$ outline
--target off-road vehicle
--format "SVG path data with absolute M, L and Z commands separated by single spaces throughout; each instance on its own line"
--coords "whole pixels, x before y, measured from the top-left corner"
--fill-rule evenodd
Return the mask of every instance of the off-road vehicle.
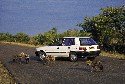
M 85 58 L 85 57 L 88 58 L 93 57 L 94 59 L 97 55 L 98 57 L 100 53 L 99 45 L 91 38 L 89 37 L 64 37 L 59 39 L 57 44 L 55 45 L 44 46 L 37 48 L 36 47 L 36 51 L 35 53 L 37 57 L 38 55 L 41 59 L 48 55 L 51 55 L 55 57 L 67 57 L 71 60 L 69 61 L 77 61 L 77 59 L 82 57 Z

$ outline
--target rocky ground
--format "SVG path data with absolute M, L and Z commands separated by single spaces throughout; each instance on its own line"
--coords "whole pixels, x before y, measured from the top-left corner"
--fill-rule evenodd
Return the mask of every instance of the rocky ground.
M 9 72 L 0 61 L 0 84 L 15 84 L 16 82 L 13 77 Z
M 46 65 L 43 65 L 41 61 L 38 60 L 34 53 L 35 52 L 35 48 L 20 46 L 16 45 L 4 44 L 0 44 L 0 60 L 6 67 L 9 71 L 14 77 L 14 78 L 18 83 L 25 84 L 124 84 L 125 82 L 125 60 L 121 60 L 113 58 L 111 58 L 101 56 L 97 58 L 102 61 L 104 68 L 104 72 L 91 72 L 90 67 L 85 64 L 84 60 L 81 60 L 81 59 L 77 62 L 70 62 L 69 60 L 65 59 L 58 59 L 54 62 L 52 62 Z M 12 61 L 13 55 L 21 53 L 22 52 L 24 52 L 30 55 L 30 60 L 29 64 L 21 63 L 23 64 L 17 63 L 13 63 Z

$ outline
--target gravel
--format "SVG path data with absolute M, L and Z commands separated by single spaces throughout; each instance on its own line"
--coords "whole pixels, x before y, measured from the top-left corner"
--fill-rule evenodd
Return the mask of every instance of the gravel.
M 35 56 L 35 48 L 20 46 L 16 45 L 4 44 L 0 44 L 0 61 L 2 61 L 2 62 L 14 77 L 17 82 L 23 84 L 124 84 L 125 82 L 125 60 L 121 60 L 113 58 L 106 57 L 100 56 L 97 59 L 101 60 L 103 64 L 104 68 L 104 72 L 91 72 L 90 67 L 86 65 L 83 59 L 80 59 L 76 62 L 70 62 L 69 60 L 65 59 L 56 59 L 56 61 L 54 62 L 50 62 L 49 64 L 45 65 L 44 66 L 40 60 Z M 12 62 L 13 55 L 21 53 L 22 52 L 26 53 L 30 55 L 30 60 L 29 64 L 22 63 L 22 64 Z

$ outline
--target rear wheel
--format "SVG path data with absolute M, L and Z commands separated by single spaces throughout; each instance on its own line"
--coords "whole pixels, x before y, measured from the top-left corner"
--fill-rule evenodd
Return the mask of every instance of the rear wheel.
M 78 58 L 75 52 L 70 52 L 69 58 L 71 62 L 76 62 Z

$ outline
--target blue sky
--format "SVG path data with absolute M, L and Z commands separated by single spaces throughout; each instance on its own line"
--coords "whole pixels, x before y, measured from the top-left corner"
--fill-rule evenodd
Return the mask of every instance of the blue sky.
M 121 6 L 125 4 L 125 0 L 0 0 L 0 32 L 8 32 L 14 34 L 18 32 L 24 32 L 28 34 L 33 35 L 38 33 L 42 33 L 47 31 L 51 29 L 52 27 L 56 27 L 57 28 L 59 32 L 63 32 L 67 30 L 68 29 L 72 29 L 76 28 L 81 29 L 76 26 L 76 24 L 83 22 L 84 17 L 91 17 L 96 15 L 99 14 L 101 8 L 109 6 Z

